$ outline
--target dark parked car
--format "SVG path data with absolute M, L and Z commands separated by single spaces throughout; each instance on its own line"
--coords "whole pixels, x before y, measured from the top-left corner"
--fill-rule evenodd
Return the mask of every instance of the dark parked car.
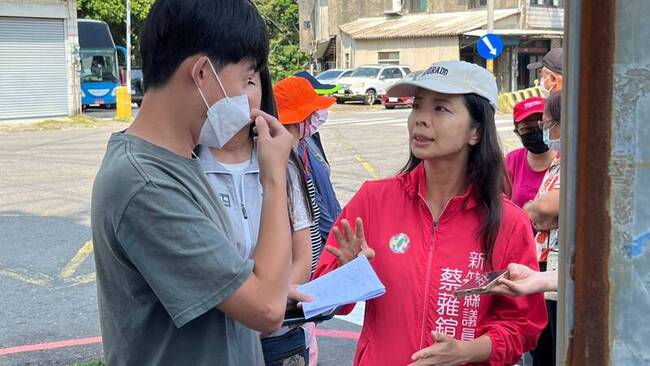
M 144 93 L 144 87 L 142 69 L 131 69 L 131 99 L 133 103 L 136 103 L 140 108 Z

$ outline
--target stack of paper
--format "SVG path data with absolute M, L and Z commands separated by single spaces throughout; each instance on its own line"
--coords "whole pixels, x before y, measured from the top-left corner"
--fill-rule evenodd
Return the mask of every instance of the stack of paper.
M 306 319 L 331 311 L 339 306 L 372 299 L 384 295 L 386 290 L 374 271 L 368 260 L 365 256 L 361 255 L 353 260 L 331 272 L 319 278 L 298 287 L 300 292 L 314 296 L 314 301 L 303 303 L 303 309 Z

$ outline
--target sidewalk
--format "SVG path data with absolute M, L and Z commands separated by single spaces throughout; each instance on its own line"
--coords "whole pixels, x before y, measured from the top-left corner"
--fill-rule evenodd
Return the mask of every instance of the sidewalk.
M 75 116 L 50 117 L 31 119 L 9 120 L 0 120 L 0 133 L 32 132 L 41 131 L 51 131 L 60 130 L 105 127 L 123 127 L 130 122 L 118 120 L 111 118 L 98 118 L 82 114 Z

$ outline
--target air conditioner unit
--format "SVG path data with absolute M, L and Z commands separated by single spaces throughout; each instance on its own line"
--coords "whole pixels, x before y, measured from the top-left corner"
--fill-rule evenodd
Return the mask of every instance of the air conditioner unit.
M 385 0 L 386 5 L 385 8 L 384 14 L 395 14 L 400 15 L 402 11 L 403 7 L 403 4 L 404 0 Z

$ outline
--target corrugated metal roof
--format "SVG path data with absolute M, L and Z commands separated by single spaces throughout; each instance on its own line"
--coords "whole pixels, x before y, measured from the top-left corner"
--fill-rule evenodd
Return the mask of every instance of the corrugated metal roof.
M 397 18 L 386 18 L 382 17 L 372 18 L 362 18 L 350 23 L 340 26 L 341 31 L 350 35 L 352 39 L 362 40 L 400 38 L 413 38 L 458 35 L 487 26 L 487 11 L 469 11 L 465 12 L 443 13 L 415 15 L 409 15 Z M 494 19 L 497 21 L 520 13 L 519 9 L 500 9 L 495 11 Z
M 493 32 L 494 34 L 502 36 L 529 36 L 533 37 L 537 36 L 542 37 L 562 38 L 564 33 L 563 31 L 559 30 L 528 29 L 527 29 L 495 29 Z M 464 35 L 469 36 L 481 37 L 487 33 L 487 30 L 482 29 L 475 30 L 463 33 Z

